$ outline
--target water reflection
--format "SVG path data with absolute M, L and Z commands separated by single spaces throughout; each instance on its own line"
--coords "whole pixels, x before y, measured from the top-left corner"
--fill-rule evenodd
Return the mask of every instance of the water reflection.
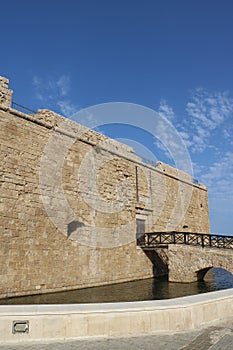
M 44 294 L 31 296 L 19 297 L 4 299 L 0 300 L 0 304 L 56 304 L 79 303 L 121 302 L 136 301 L 162 299 L 166 299 L 214 291 L 222 289 L 233 288 L 233 275 L 226 271 L 221 269 L 213 269 L 208 272 L 205 281 L 184 284 L 178 283 L 169 283 L 165 277 L 157 279 L 149 279 L 112 285 L 84 289 L 64 292 Z

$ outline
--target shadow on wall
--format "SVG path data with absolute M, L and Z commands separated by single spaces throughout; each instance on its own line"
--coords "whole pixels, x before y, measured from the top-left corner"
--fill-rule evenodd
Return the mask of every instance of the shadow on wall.
M 70 222 L 67 226 L 67 237 L 69 238 L 72 233 L 76 231 L 76 229 L 80 228 L 81 227 L 85 226 L 82 222 L 78 221 L 74 221 Z
M 213 274 L 213 266 L 209 266 L 211 267 L 204 268 L 196 272 L 197 274 L 197 279 L 198 281 L 202 281 L 204 280 L 206 275 L 208 272 L 209 271 L 211 270 Z M 210 274 L 209 272 L 208 277 Z
M 166 254 L 164 250 L 160 249 L 162 250 L 158 250 L 158 252 L 155 250 L 143 250 L 143 251 L 146 255 L 148 259 L 152 262 L 153 266 L 153 273 L 154 277 L 161 275 L 167 275 L 168 273 L 168 259 Z

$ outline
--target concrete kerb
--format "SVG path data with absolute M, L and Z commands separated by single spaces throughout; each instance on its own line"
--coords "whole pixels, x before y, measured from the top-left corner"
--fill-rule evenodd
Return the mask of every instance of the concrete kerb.
M 93 337 L 108 337 L 175 332 L 192 330 L 202 328 L 218 322 L 226 320 L 233 317 L 233 289 L 225 290 L 185 297 L 166 300 L 146 301 L 122 303 L 78 304 L 56 305 L 34 305 L 0 306 L 0 343 L 2 344 L 35 342 L 40 341 L 55 341 L 63 339 L 81 339 Z M 25 332 L 22 332 L 22 327 L 18 327 L 21 331 L 14 333 L 13 325 L 16 322 L 29 325 Z

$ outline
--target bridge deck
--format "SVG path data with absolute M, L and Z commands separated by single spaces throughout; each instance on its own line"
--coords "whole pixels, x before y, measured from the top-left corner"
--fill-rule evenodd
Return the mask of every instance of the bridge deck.
M 171 232 L 151 232 L 142 234 L 137 240 L 137 245 L 144 249 L 148 249 L 162 247 L 164 248 L 171 244 L 179 244 L 195 246 L 199 246 L 203 248 L 210 248 L 229 249 L 233 249 L 233 236 L 218 235 L 212 234 L 193 233 L 187 232 L 177 232 L 173 231 Z

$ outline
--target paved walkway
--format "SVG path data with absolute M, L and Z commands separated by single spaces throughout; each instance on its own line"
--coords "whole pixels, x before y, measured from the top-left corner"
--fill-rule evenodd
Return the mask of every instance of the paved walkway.
M 0 350 L 233 350 L 233 317 L 232 320 L 220 325 L 207 328 L 202 330 L 189 332 L 168 334 L 164 335 L 151 335 L 134 337 L 118 338 L 108 338 L 84 340 L 66 341 L 61 341 L 54 343 L 47 343 L 16 345 L 0 346 Z

